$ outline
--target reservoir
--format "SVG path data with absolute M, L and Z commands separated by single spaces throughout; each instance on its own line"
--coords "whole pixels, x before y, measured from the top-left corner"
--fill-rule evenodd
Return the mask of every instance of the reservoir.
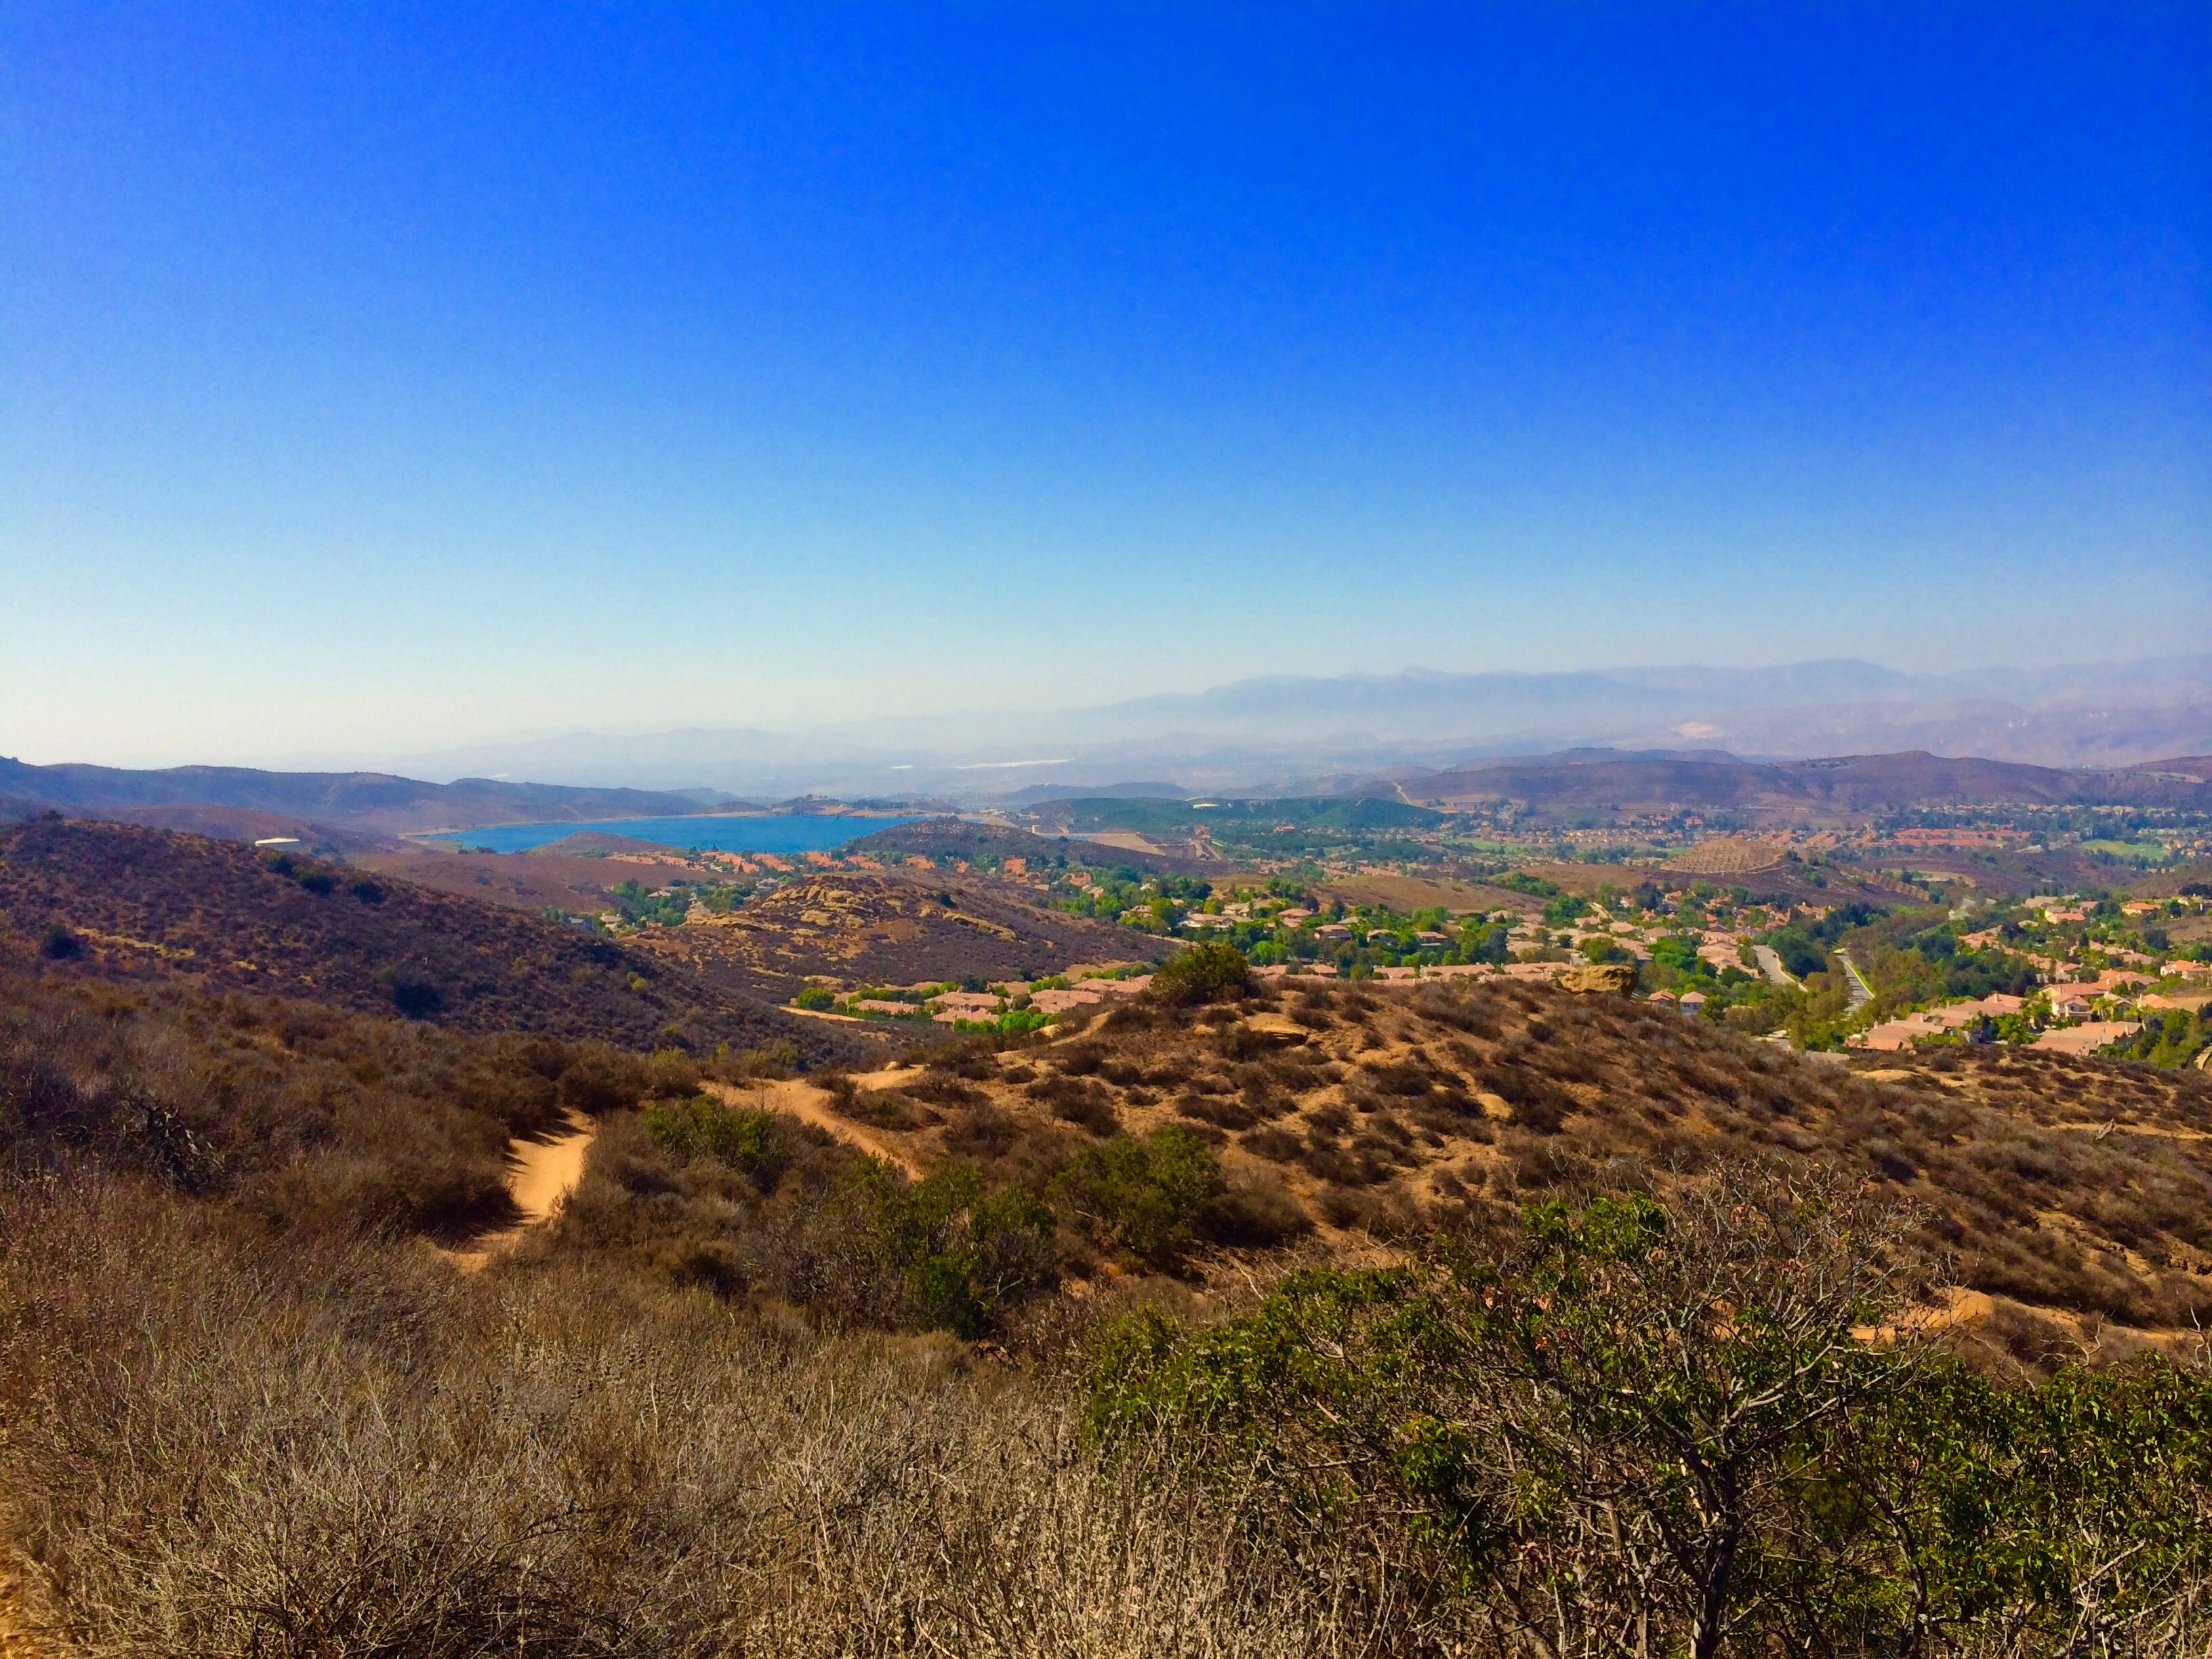
M 852 840 L 894 825 L 915 821 L 916 816 L 843 816 L 789 814 L 747 816 L 710 815 L 498 826 L 419 837 L 423 841 L 502 853 L 527 852 L 578 833 L 593 832 L 625 836 L 679 848 L 742 853 L 799 854 L 830 851 Z

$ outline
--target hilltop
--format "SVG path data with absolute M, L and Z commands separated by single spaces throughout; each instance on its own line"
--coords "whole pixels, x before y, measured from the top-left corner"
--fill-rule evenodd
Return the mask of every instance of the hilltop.
M 358 1012 L 404 1014 L 464 1030 L 534 1032 L 649 1050 L 678 1038 L 698 1049 L 788 1042 L 818 1059 L 848 1052 L 850 1044 L 817 1023 L 799 1021 L 653 954 L 491 903 L 429 890 L 402 880 L 185 834 L 96 822 L 42 817 L 0 828 L 0 925 L 22 954 L 38 951 L 64 971 L 122 977 L 185 980 L 201 988 L 295 997 Z
M 1163 949 L 1162 941 L 1024 901 L 1022 888 L 1010 882 L 987 882 L 939 871 L 921 880 L 898 872 L 842 871 L 806 872 L 756 896 L 735 911 L 696 917 L 679 927 L 648 929 L 636 937 L 640 947 L 775 1001 L 787 1000 L 813 977 L 902 985 L 933 981 L 1032 979 L 1060 972 L 1072 964 L 1118 962 Z
M 1066 856 L 1071 850 L 1065 837 L 1042 836 L 1005 824 L 981 823 L 954 817 L 921 818 L 873 832 L 847 844 L 841 851 L 847 855 L 878 856 L 892 854 L 973 860 L 980 857 L 1034 859 Z M 1147 868 L 1162 866 L 1165 861 L 1133 854 L 1131 861 Z

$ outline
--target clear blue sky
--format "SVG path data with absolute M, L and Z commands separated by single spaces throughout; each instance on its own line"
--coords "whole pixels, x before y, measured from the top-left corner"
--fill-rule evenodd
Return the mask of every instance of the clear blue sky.
M 2212 7 L 2014 4 L 1017 9 L 6 5 L 0 21 L 0 751 L 36 760 L 351 759 L 520 731 L 763 724 L 1005 704 L 1063 705 L 1265 673 L 1867 657 L 1911 668 L 2204 649 L 2212 611 Z

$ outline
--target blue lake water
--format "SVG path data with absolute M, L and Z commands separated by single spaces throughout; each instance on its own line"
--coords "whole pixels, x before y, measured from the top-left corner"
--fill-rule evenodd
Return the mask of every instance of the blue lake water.
M 833 849 L 850 841 L 893 825 L 915 821 L 916 815 L 860 817 L 807 815 L 772 815 L 755 817 L 701 816 L 510 825 L 427 836 L 421 839 L 505 853 L 530 851 L 580 832 L 597 831 L 684 848 L 700 848 L 736 853 L 798 854 Z

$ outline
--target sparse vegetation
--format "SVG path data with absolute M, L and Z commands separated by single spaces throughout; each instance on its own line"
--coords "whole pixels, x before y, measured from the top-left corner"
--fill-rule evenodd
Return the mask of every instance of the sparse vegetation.
M 744 1048 L 655 1028 L 620 1045 L 402 1018 L 400 971 L 352 1010 L 237 993 L 118 957 L 118 916 L 74 900 L 84 957 L 54 958 L 19 924 L 0 1030 L 0 1539 L 25 1563 L 27 1607 L 77 1651 L 589 1655 L 1152 1651 L 1267 1655 L 1855 1654 L 2197 1653 L 2205 1641 L 2212 1399 L 2188 1336 L 2212 1257 L 2208 1083 L 2194 1072 L 1989 1049 L 1824 1065 L 1646 1004 L 1508 982 L 1371 986 L 1255 977 L 1229 945 L 1186 950 L 1145 994 L 1078 1013 L 1080 1035 L 963 1035 L 896 1073 L 776 1084 L 805 1059 L 793 1041 Z M 597 1123 L 581 1182 L 552 1219 L 470 1275 L 433 1251 L 514 1219 L 503 1154 L 574 1112 Z M 282 903 L 404 914 L 415 896 L 320 892 L 245 860 Z M 576 959 L 621 1006 L 673 966 Z

